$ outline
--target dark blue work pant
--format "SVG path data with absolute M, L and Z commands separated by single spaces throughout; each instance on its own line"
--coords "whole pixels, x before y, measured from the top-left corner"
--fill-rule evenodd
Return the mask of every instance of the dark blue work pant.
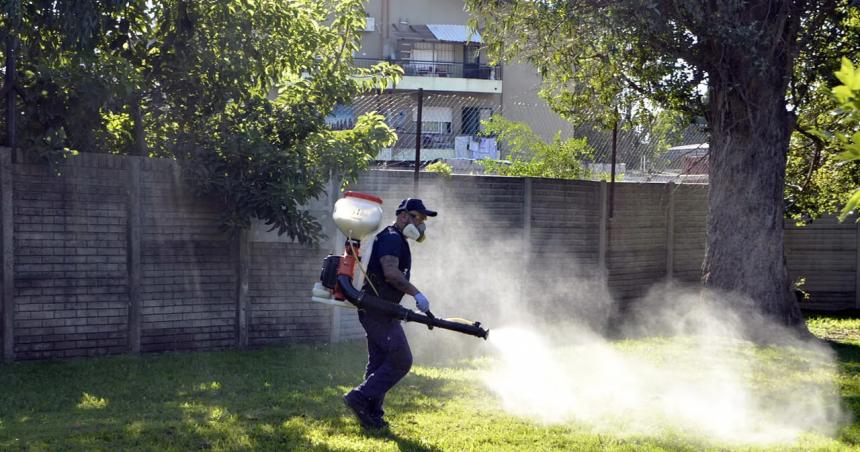
M 359 319 L 366 333 L 368 349 L 368 362 L 365 375 L 365 381 L 356 388 L 361 394 L 371 400 L 374 415 L 382 416 L 382 404 L 386 393 L 408 373 L 412 365 L 413 359 L 410 348 L 400 321 L 368 313 L 364 311 L 359 311 Z

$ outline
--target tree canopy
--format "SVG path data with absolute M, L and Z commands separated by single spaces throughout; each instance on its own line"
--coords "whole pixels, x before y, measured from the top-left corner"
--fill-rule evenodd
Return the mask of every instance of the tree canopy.
M 823 214 L 837 212 L 844 202 L 842 195 L 860 182 L 860 166 L 855 163 L 845 164 L 834 157 L 840 152 L 840 142 L 835 137 L 860 131 L 860 121 L 854 120 L 840 106 L 840 102 L 831 92 L 832 87 L 839 83 L 836 74 L 845 58 L 860 63 L 860 7 L 852 10 L 846 9 L 825 26 L 826 33 L 819 34 L 814 44 L 816 53 L 804 52 L 800 54 L 801 59 L 795 67 L 796 88 L 789 93 L 792 104 L 796 104 L 797 119 L 791 140 L 786 180 L 786 199 L 789 217 L 802 221 L 812 220 Z
M 263 220 L 279 232 L 301 241 L 315 241 L 320 235 L 320 227 L 300 206 L 323 193 L 326 181 L 335 173 L 348 179 L 355 177 L 379 148 L 389 144 L 396 137 L 379 114 L 362 115 L 353 130 L 331 131 L 325 124 L 325 117 L 337 105 L 370 88 L 384 86 L 399 75 L 399 69 L 383 63 L 368 70 L 354 67 L 351 54 L 359 48 L 365 17 L 362 0 L 269 0 L 206 2 L 183 0 L 122 0 L 99 2 L 26 0 L 2 2 L 2 34 L 8 45 L 17 45 L 19 146 L 29 154 L 56 161 L 64 151 L 100 152 L 177 158 L 194 190 L 223 201 L 223 224 L 230 229 L 247 227 L 254 216 Z
M 702 45 L 705 36 L 731 36 L 734 40 L 752 39 L 755 30 L 729 24 L 724 30 L 705 2 L 693 1 L 677 2 L 677 15 L 667 2 L 593 2 L 594 17 L 577 1 L 493 2 L 469 1 L 468 5 L 479 19 L 483 34 L 505 36 L 488 44 L 499 59 L 525 59 L 539 69 L 545 82 L 541 94 L 553 108 L 575 124 L 592 123 L 608 129 L 617 118 L 626 126 L 646 128 L 655 121 L 654 114 L 685 114 L 687 123 L 706 117 L 709 67 L 700 63 L 708 48 Z M 786 94 L 793 120 L 785 192 L 787 216 L 804 222 L 839 210 L 843 201 L 842 194 L 860 182 L 860 165 L 841 163 L 833 158 L 839 150 L 830 135 L 857 130 L 858 125 L 843 119 L 830 92 L 841 58 L 848 57 L 857 60 L 860 49 L 860 17 L 850 0 L 794 3 L 797 44 L 796 57 Z M 643 15 L 668 24 L 641 24 L 635 16 L 640 10 Z M 662 41 L 658 49 L 640 43 L 655 39 Z M 731 11 L 738 2 L 725 2 L 725 11 Z M 601 6 L 614 9 L 612 14 L 601 14 Z M 623 17 L 632 18 L 625 24 L 619 23 Z
M 699 0 L 671 1 L 651 1 L 637 0 L 585 2 L 577 0 L 467 0 L 467 8 L 475 17 L 471 24 L 488 36 L 488 47 L 496 58 L 528 61 L 538 69 L 544 80 L 543 95 L 553 108 L 578 124 L 596 122 L 611 126 L 618 109 L 628 108 L 632 117 L 662 110 L 682 112 L 694 118 L 706 116 L 708 83 L 719 70 L 710 57 L 717 40 L 730 40 L 725 44 L 754 45 L 761 32 L 754 23 L 734 23 L 728 18 L 758 9 L 776 8 L 772 5 L 756 6 L 737 0 L 726 1 L 717 6 Z M 784 30 L 797 39 L 796 54 L 786 95 L 792 110 L 801 115 L 806 105 L 821 105 L 835 81 L 833 75 L 842 57 L 855 57 L 860 48 L 860 16 L 849 0 L 795 1 L 781 8 L 790 15 L 794 28 Z
M 703 281 L 712 288 L 749 298 L 767 318 L 802 328 L 801 316 L 790 290 L 783 255 L 784 190 L 789 140 L 803 108 L 831 76 L 837 56 L 854 55 L 860 42 L 850 24 L 859 14 L 846 0 L 795 1 L 743 0 L 710 1 L 700 0 L 616 0 L 598 1 L 566 0 L 467 0 L 468 9 L 479 17 L 475 22 L 492 53 L 501 58 L 522 58 L 541 70 L 550 104 L 576 122 L 597 121 L 608 123 L 617 119 L 619 109 L 628 108 L 643 115 L 656 109 L 684 112 L 690 117 L 705 117 L 710 128 L 708 244 L 703 269 Z
M 838 111 L 845 122 L 856 125 L 853 134 L 839 133 L 835 134 L 836 142 L 843 151 L 836 155 L 835 159 L 841 161 L 860 161 L 860 68 L 856 68 L 851 61 L 845 58 L 839 71 L 835 73 L 841 84 L 833 88 L 833 94 L 839 106 Z M 855 188 L 840 214 L 840 219 L 843 220 L 850 214 L 860 208 L 860 188 Z

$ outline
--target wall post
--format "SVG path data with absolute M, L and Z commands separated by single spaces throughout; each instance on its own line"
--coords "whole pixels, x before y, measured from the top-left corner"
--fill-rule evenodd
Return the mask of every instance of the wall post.
M 527 299 L 526 296 L 529 266 L 530 267 L 532 248 L 531 240 L 532 218 L 532 196 L 533 179 L 526 177 L 524 180 L 523 226 L 522 239 L 522 263 L 521 268 L 522 272 L 520 278 L 520 287 L 521 299 Z
M 248 345 L 248 320 L 250 316 L 248 312 L 250 265 L 250 248 L 249 231 L 243 228 L 236 234 L 234 238 L 237 285 L 236 300 L 236 346 L 242 349 Z
M 330 335 L 330 343 L 337 343 L 341 341 L 341 326 L 342 308 L 335 306 L 331 306 L 332 311 L 332 315 Z M 336 253 L 339 247 L 342 247 L 345 239 L 343 235 L 331 220 L 329 223 L 331 242 L 330 246 L 333 253 Z M 327 193 L 329 202 L 328 204 L 329 212 L 333 212 L 335 202 L 337 201 L 339 193 L 339 185 L 333 176 L 329 182 Z M 365 251 L 365 255 L 369 251 Z
M 604 277 L 608 275 L 607 255 L 608 241 L 608 196 L 607 181 L 601 181 L 599 186 L 600 212 L 599 236 L 598 249 L 598 268 Z
M 12 149 L 4 149 L 0 154 L 0 255 L 2 255 L 2 264 L 0 264 L 0 274 L 2 274 L 2 290 L 0 290 L 0 309 L 2 309 L 3 335 L 3 358 L 10 361 L 15 359 L 14 346 L 14 318 L 15 312 L 14 289 L 14 240 L 13 236 L 14 224 L 12 166 Z
M 666 276 L 667 280 L 671 280 L 673 278 L 674 268 L 674 233 L 675 211 L 675 194 L 676 188 L 674 182 L 671 181 L 667 183 L 666 189 L 668 196 L 667 206 L 666 241 L 667 245 L 666 260 Z
M 855 256 L 856 254 L 855 263 L 855 299 L 854 308 L 860 308 L 860 222 L 856 222 L 855 231 L 855 235 L 856 239 L 855 244 Z
M 128 283 L 128 344 L 130 352 L 139 354 L 141 347 L 141 286 L 142 274 L 141 251 L 141 199 L 140 190 L 142 157 L 127 157 L 128 169 L 127 189 L 128 193 L 127 228 L 127 261 Z

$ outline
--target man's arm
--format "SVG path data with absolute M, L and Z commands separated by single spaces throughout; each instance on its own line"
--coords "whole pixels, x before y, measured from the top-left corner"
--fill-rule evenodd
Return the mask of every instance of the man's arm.
M 380 262 L 385 280 L 389 284 L 399 290 L 413 296 L 419 293 L 418 289 L 408 281 L 399 268 L 399 258 L 391 255 L 380 256 Z

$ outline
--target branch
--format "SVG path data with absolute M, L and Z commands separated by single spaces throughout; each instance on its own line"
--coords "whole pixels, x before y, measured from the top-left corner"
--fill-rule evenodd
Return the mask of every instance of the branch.
M 643 96 L 653 98 L 659 102 L 668 103 L 668 98 L 665 96 L 661 96 L 651 92 L 644 88 L 633 80 L 629 78 L 626 74 L 620 72 L 619 76 L 623 82 L 635 91 Z M 678 110 L 674 110 L 693 116 L 701 114 L 702 112 L 694 109 L 686 103 Z
M 818 137 L 814 135 L 796 123 L 794 129 L 813 143 L 814 149 L 813 157 L 810 163 L 810 167 L 802 184 L 798 187 L 798 191 L 804 191 L 809 184 L 814 173 L 820 163 L 821 152 L 825 146 L 825 143 Z

